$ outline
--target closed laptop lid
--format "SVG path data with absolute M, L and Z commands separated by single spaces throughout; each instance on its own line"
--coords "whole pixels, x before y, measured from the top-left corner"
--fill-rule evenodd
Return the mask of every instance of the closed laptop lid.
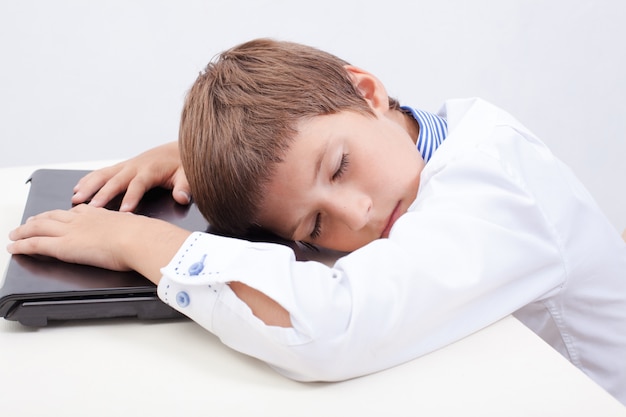
M 177 317 L 178 313 L 158 300 L 155 285 L 136 272 L 117 272 L 89 266 L 67 263 L 49 258 L 15 255 L 10 258 L 3 286 L 0 290 L 0 316 L 34 326 L 44 326 L 51 320 L 132 316 L 148 319 L 154 318 Z M 29 180 L 30 188 L 23 215 L 22 222 L 32 215 L 54 209 L 68 209 L 72 207 L 71 199 L 74 185 L 90 171 L 42 169 L 34 172 Z M 207 231 L 208 224 L 194 204 L 186 206 L 175 203 L 169 190 L 157 188 L 147 192 L 136 209 L 136 213 L 158 218 L 178 225 L 188 230 Z M 121 202 L 121 195 L 106 207 L 117 211 Z

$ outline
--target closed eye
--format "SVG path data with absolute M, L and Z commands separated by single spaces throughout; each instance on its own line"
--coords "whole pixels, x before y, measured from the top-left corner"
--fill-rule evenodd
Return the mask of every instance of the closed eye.
M 348 167 L 349 161 L 348 157 L 348 153 L 343 153 L 340 161 L 339 165 L 336 170 L 333 174 L 331 178 L 332 181 L 335 181 L 341 178 L 345 173 Z M 313 240 L 317 239 L 321 234 L 321 227 L 322 229 L 321 220 L 321 213 L 317 213 L 315 220 L 314 226 L 309 236 Z
M 321 215 L 319 212 L 316 216 L 314 227 L 311 233 L 310 232 L 310 237 L 313 241 L 314 240 L 320 236 L 321 232 Z
M 347 153 L 343 153 L 342 156 L 339 166 L 332 176 L 332 180 L 334 181 L 340 179 L 345 172 L 347 168 L 349 163 L 349 158 L 348 160 L 349 154 Z

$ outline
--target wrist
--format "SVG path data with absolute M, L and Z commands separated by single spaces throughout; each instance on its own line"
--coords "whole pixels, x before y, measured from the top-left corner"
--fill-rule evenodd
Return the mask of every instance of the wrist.
M 157 285 L 161 278 L 160 269 L 169 263 L 191 232 L 161 220 L 141 216 L 131 215 L 138 217 L 134 227 L 129 228 L 120 247 L 121 257 L 128 268 L 136 271 Z

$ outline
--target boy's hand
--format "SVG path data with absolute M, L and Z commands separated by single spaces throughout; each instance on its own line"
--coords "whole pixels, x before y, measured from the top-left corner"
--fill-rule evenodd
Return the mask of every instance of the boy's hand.
M 89 204 L 96 207 L 102 207 L 119 194 L 125 192 L 119 211 L 133 211 L 145 193 L 150 189 L 158 186 L 171 189 L 173 198 L 180 204 L 189 204 L 191 200 L 190 189 L 181 164 L 177 142 L 172 142 L 149 150 L 133 158 L 115 165 L 94 171 L 82 178 L 74 188 L 73 204 L 80 204 L 90 200 Z
M 13 242 L 7 248 L 11 254 L 41 255 L 53 257 L 67 262 L 85 264 L 115 270 L 135 270 L 157 284 L 161 277 L 160 268 L 169 262 L 190 232 L 163 221 L 129 213 L 122 213 L 80 204 L 69 211 L 57 210 L 44 213 L 30 218 L 22 225 L 10 233 L 9 237 Z

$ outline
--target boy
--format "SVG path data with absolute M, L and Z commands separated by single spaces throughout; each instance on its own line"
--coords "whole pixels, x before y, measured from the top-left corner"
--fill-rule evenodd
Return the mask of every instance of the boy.
M 229 346 L 264 360 L 286 376 L 301 380 L 341 380 L 387 368 L 442 347 L 512 313 L 615 396 L 626 404 L 626 278 L 626 246 L 576 178 L 541 142 L 506 112 L 480 100 L 447 101 L 438 117 L 397 105 L 376 77 L 322 51 L 290 43 L 256 40 L 226 51 L 201 74 L 190 91 L 183 110 L 179 140 L 181 166 L 175 144 L 164 145 L 127 162 L 90 175 L 77 186 L 74 202 L 86 201 L 99 189 L 90 203 L 96 207 L 128 187 L 122 208 L 130 211 L 144 190 L 156 185 L 171 186 L 178 201 L 188 201 L 189 191 L 205 216 L 221 233 L 242 233 L 255 228 L 267 229 L 285 238 L 348 252 L 331 267 L 315 262 L 296 262 L 290 248 L 182 230 L 157 220 L 80 205 L 70 211 L 56 211 L 37 216 L 11 233 L 10 253 L 43 254 L 70 261 L 117 269 L 135 269 L 157 284 L 160 298 L 219 336 Z M 437 144 L 446 138 L 434 155 L 423 147 L 425 133 Z

